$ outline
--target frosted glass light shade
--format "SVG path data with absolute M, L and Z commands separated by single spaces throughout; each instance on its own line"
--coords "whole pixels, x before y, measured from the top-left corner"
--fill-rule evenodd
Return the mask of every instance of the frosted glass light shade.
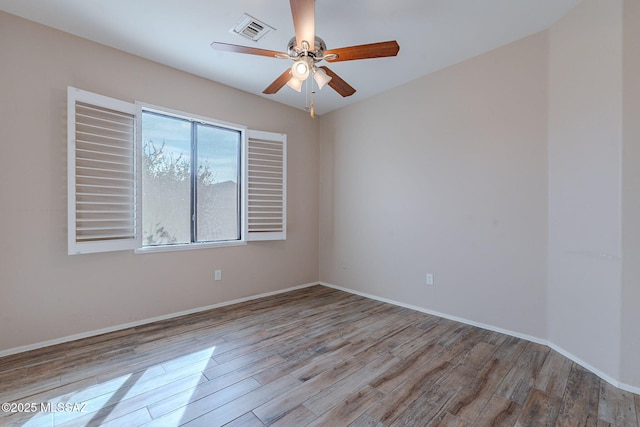
M 309 75 L 310 70 L 308 63 L 304 60 L 299 60 L 292 65 L 291 70 L 293 77 L 301 81 L 306 80 Z
M 317 84 L 319 89 L 321 89 L 333 78 L 329 76 L 328 76 L 325 71 L 319 68 L 317 68 L 314 73 L 314 80 L 315 80 Z
M 297 91 L 297 92 L 301 92 L 302 84 L 303 80 L 300 80 L 295 77 L 291 77 L 287 83 L 287 84 L 289 87 Z

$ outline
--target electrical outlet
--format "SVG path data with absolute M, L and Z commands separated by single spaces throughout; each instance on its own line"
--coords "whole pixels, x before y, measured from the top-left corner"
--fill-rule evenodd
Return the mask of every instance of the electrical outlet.
M 426 276 L 426 285 L 433 286 L 434 284 L 434 278 L 433 274 L 429 273 L 427 273 Z
M 214 280 L 218 281 L 221 280 L 222 276 L 222 270 L 218 269 L 214 271 Z

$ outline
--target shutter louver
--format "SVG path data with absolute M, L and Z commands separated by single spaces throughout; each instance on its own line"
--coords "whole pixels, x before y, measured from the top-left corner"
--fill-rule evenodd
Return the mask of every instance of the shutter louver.
M 286 240 L 286 135 L 256 131 L 248 131 L 248 190 L 247 206 L 248 212 L 247 226 L 248 232 L 248 240 Z
M 131 249 L 138 247 L 136 224 L 136 148 L 135 144 L 136 122 L 136 110 L 134 105 L 71 88 L 69 88 L 69 203 L 69 253 L 73 254 Z

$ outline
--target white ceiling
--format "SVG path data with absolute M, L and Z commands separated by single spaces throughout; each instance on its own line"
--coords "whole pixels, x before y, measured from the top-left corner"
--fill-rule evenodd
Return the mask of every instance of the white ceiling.
M 0 0 L 0 9 L 36 22 L 252 93 L 301 109 L 305 107 L 305 94 L 295 92 L 286 86 L 274 95 L 263 95 L 262 91 L 291 64 L 289 60 L 214 51 L 209 44 L 214 41 L 237 44 L 286 52 L 288 40 L 294 35 L 289 0 L 55 0 Z M 316 34 L 324 39 L 329 49 L 396 39 L 401 47 L 397 57 L 341 62 L 327 65 L 358 91 L 352 96 L 344 99 L 327 86 L 315 96 L 315 104 L 318 115 L 334 110 L 547 28 L 578 4 L 579 0 L 316 0 Z M 257 42 L 251 41 L 228 31 L 243 14 L 247 13 L 277 29 Z

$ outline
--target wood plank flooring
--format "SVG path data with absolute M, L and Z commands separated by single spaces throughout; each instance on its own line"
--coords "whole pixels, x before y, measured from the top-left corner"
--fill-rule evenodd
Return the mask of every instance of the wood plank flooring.
M 547 347 L 504 335 L 338 291 L 318 285 L 300 290 L 15 355 L 0 359 L 0 402 L 14 403 L 8 410 L 27 409 L 32 412 L 0 412 L 0 426 L 221 426 L 351 426 L 355 427 L 438 426 L 602 426 L 639 427 L 640 396 L 617 389 Z

